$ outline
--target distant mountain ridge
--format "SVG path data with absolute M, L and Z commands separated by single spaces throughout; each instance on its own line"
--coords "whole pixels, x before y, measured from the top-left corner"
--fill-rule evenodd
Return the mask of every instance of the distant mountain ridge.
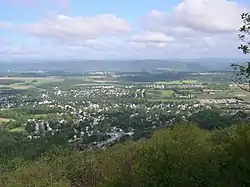
M 164 69 L 170 71 L 186 71 L 197 72 L 210 71 L 231 70 L 230 65 L 234 62 L 240 63 L 244 63 L 246 61 L 244 60 L 216 59 L 196 59 L 192 60 L 191 59 L 187 60 L 119 60 L 82 60 L 73 60 L 53 61 L 15 62 L 0 62 L 0 72 L 5 72 L 9 70 L 16 71 L 62 71 L 75 72 L 98 71 L 109 71 L 128 72 L 155 71 L 160 69 Z

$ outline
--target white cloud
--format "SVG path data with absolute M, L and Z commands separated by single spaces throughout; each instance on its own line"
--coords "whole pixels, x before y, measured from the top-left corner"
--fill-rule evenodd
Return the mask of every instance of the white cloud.
M 130 31 L 130 26 L 128 22 L 111 14 L 104 14 L 91 17 L 71 17 L 62 15 L 58 15 L 54 18 L 40 21 L 36 23 L 21 25 L 21 30 L 25 33 L 27 33 L 34 36 L 51 38 L 61 40 L 84 40 L 93 39 L 97 38 L 101 36 L 108 36 L 124 34 Z
M 244 12 L 248 12 L 246 7 L 233 1 L 221 0 L 183 0 L 170 12 L 162 12 L 157 10 L 153 10 L 146 15 L 142 20 L 140 30 L 133 30 L 131 25 L 126 21 L 112 14 L 102 14 L 90 17 L 73 17 L 62 15 L 58 15 L 51 18 L 38 21 L 33 23 L 29 23 L 18 25 L 4 22 L 0 22 L 0 28 L 16 30 L 38 39 L 35 41 L 43 42 L 42 45 L 35 47 L 39 54 L 46 56 L 55 55 L 82 57 L 101 57 L 106 55 L 120 57 L 131 57 L 135 56 L 145 58 L 158 57 L 160 58 L 194 56 L 192 57 L 213 56 L 236 56 L 241 53 L 236 49 L 240 42 L 237 36 L 238 30 L 242 23 L 240 14 Z M 18 47 L 18 50 L 28 54 L 29 50 Z
M 174 41 L 174 38 L 170 36 L 168 36 L 165 34 L 161 32 L 145 32 L 132 36 L 132 40 L 133 42 L 142 43 L 165 43 Z
M 242 6 L 237 3 L 233 1 L 223 0 L 185 0 L 176 7 L 174 14 L 174 16 L 179 23 L 191 28 L 206 32 L 234 32 L 238 30 L 241 24 L 240 16 L 243 12 L 247 11 L 247 8 Z
M 229 55 L 233 54 L 235 55 L 239 54 L 237 47 L 239 44 L 239 40 L 237 36 L 239 28 L 242 24 L 241 15 L 244 12 L 249 12 L 248 8 L 234 1 L 222 0 L 183 0 L 174 8 L 172 12 L 164 12 L 153 10 L 141 20 L 142 26 L 146 31 L 162 33 L 161 35 L 166 35 L 173 38 L 175 42 L 172 42 L 167 45 L 162 45 L 165 51 L 171 51 L 176 54 L 181 55 L 185 54 L 187 55 L 191 54 L 196 55 Z
M 247 8 L 233 1 L 223 0 L 183 0 L 175 9 L 174 7 L 173 13 L 169 14 L 155 10 L 151 11 L 144 20 L 144 25 L 150 29 L 160 31 L 169 29 L 169 27 L 174 28 L 182 28 L 189 32 L 193 30 L 210 33 L 223 32 L 234 32 L 238 30 L 242 22 L 241 23 L 240 15 L 248 10 Z

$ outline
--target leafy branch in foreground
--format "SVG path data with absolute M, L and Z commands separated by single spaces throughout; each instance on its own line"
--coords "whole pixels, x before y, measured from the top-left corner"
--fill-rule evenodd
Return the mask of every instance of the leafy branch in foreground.
M 231 66 L 234 70 L 233 81 L 237 86 L 246 91 L 250 92 L 250 62 L 247 62 L 247 65 L 232 64 Z M 240 32 L 239 37 L 243 44 L 242 44 L 237 48 L 240 50 L 242 50 L 243 54 L 249 54 L 250 52 L 250 13 L 243 13 L 241 16 L 242 22 L 243 20 L 243 25 L 239 30 Z

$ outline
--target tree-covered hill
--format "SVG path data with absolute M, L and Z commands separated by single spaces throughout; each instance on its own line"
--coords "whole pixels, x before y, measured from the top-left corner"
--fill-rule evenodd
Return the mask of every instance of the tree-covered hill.
M 156 132 L 151 139 L 134 142 L 127 142 L 102 151 L 85 153 L 81 152 L 57 148 L 47 153 L 37 161 L 24 161 L 16 159 L 17 169 L 9 172 L 2 172 L 0 186 L 17 186 L 56 187 L 76 186 L 124 187 L 164 187 L 168 186 L 177 187 L 212 187 L 250 186 L 250 125 L 245 125 L 235 126 L 221 130 L 210 131 L 202 130 L 194 125 L 179 125 Z

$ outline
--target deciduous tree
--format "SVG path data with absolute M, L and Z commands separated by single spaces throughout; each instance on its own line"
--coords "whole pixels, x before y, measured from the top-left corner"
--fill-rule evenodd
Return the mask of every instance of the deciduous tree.
M 250 92 L 250 62 L 246 62 L 248 63 L 246 65 L 234 64 L 230 65 L 233 67 L 234 71 L 233 81 L 242 89 L 246 91 Z M 249 54 L 250 52 L 250 13 L 243 13 L 241 16 L 243 23 L 243 24 L 239 31 L 240 31 L 239 37 L 242 42 L 242 44 L 237 48 L 241 50 L 242 50 L 243 54 Z

